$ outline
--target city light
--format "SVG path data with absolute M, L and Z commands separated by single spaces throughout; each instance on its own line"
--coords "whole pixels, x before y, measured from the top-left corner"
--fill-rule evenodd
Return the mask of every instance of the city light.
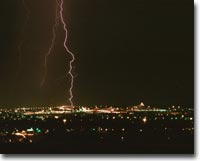
M 147 122 L 147 118 L 145 117 L 142 119 L 143 123 L 146 123 Z
M 137 106 L 129 106 L 125 108 L 104 106 L 97 106 L 92 107 L 82 106 L 73 107 L 64 105 L 60 106 L 40 107 L 29 107 L 6 109 L 8 108 L 0 108 L 0 120 L 4 121 L 9 120 L 7 124 L 2 125 L 2 129 L 0 132 L 0 141 L 4 143 L 8 143 L 33 144 L 31 145 L 42 144 L 42 140 L 49 137 L 53 140 L 59 138 L 54 138 L 53 136 L 61 135 L 62 141 L 66 138 L 71 137 L 75 139 L 78 135 L 82 141 L 89 140 L 93 142 L 95 140 L 100 142 L 101 141 L 109 143 L 112 139 L 115 142 L 122 142 L 127 144 L 131 139 L 141 141 L 148 138 L 149 139 L 157 142 L 156 138 L 161 138 L 165 144 L 179 138 L 174 138 L 174 133 L 178 137 L 190 136 L 194 134 L 194 119 L 193 110 L 186 108 L 178 108 L 174 107 L 175 113 L 168 107 L 163 108 L 147 106 L 141 106 L 141 104 Z M 15 122 L 19 121 L 24 123 L 20 126 L 15 126 Z M 8 127 L 7 125 L 8 124 L 13 125 Z M 174 124 L 178 125 L 177 127 L 172 125 Z M 155 135 L 155 139 L 151 137 Z M 85 139 L 84 136 L 88 136 Z
M 66 123 L 68 121 L 65 119 L 63 119 L 63 123 Z

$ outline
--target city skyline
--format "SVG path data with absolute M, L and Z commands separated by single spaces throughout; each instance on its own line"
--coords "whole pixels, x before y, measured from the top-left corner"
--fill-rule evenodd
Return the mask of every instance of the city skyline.
M 0 130 L 0 152 L 6 154 L 12 153 L 17 154 L 37 154 L 35 153 L 44 154 L 72 154 L 144 154 L 194 154 L 194 109 L 190 108 L 176 107 L 174 106 L 166 108 L 155 107 L 151 107 L 141 102 L 139 105 L 127 107 L 128 108 L 112 107 L 77 107 L 65 106 L 49 107 L 15 108 L 4 109 L 0 108 Z

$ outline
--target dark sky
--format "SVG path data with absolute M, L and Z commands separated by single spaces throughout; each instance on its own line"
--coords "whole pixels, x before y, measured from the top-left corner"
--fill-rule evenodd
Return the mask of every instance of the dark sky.
M 194 106 L 194 40 L 193 11 L 194 3 L 190 0 L 76 0 L 64 0 L 65 20 L 67 24 L 69 32 L 69 37 L 68 46 L 74 53 L 76 58 L 74 74 L 76 75 L 74 86 L 74 98 L 73 100 L 76 105 L 118 105 L 123 106 L 137 104 L 141 101 L 150 105 L 177 105 Z M 22 0 L 1 0 L 0 13 L 0 106 L 21 105 L 57 105 L 67 103 L 69 84 L 69 77 L 65 78 L 64 77 L 69 68 L 68 67 L 70 56 L 66 54 L 63 46 L 64 34 L 62 25 L 58 26 L 56 41 L 54 51 L 48 59 L 48 69 L 47 80 L 43 88 L 40 87 L 40 83 L 43 73 L 44 56 L 50 45 L 52 34 L 52 26 L 54 21 L 55 11 L 55 0 L 26 0 L 30 11 L 30 18 L 25 26 L 26 12 L 22 4 Z M 23 54 L 20 69 L 18 65 L 18 46 L 21 39 L 23 43 L 22 50 Z M 16 74 L 19 68 L 19 75 Z

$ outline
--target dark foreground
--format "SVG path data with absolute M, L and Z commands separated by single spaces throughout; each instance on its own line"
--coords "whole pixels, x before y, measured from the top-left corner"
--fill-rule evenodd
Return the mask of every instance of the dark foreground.
M 7 154 L 194 154 L 194 123 L 192 114 L 190 113 L 171 115 L 167 112 L 163 113 L 138 112 L 133 114 L 129 113 L 111 114 L 88 114 L 84 113 L 56 115 L 52 115 L 46 116 L 38 115 L 27 116 L 22 119 L 12 120 L 14 119 L 1 120 L 0 153 Z
M 153 143 L 142 142 L 142 139 L 141 142 L 137 141 L 133 144 L 129 143 L 99 143 L 77 142 L 69 141 L 57 142 L 53 143 L 33 144 L 26 146 L 28 145 L 16 144 L 2 144 L 0 145 L 1 151 L 1 153 L 6 154 L 194 154 L 194 149 L 193 144 L 191 144 L 192 140 L 187 140 L 186 142 L 182 143 L 170 142 L 172 143 L 161 143 L 163 142 L 153 144 Z

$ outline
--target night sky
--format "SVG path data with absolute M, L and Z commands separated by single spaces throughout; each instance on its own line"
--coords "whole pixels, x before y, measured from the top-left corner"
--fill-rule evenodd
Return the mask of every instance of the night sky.
M 76 0 L 65 0 L 64 13 L 69 32 L 68 46 L 74 53 L 76 58 L 75 67 L 73 72 L 76 77 L 74 85 L 74 98 L 73 100 L 75 105 L 109 105 L 122 106 L 139 104 L 143 100 L 145 104 L 152 105 L 182 105 L 193 108 L 194 102 L 194 36 L 193 13 L 194 2 L 190 0 Z M 37 105 L 53 105 L 68 104 L 69 77 L 65 77 L 69 64 L 70 56 L 66 54 L 63 47 L 64 33 L 61 23 L 58 28 L 55 46 L 53 52 L 49 57 L 47 79 L 45 84 L 41 89 L 40 84 L 44 70 L 43 67 L 45 54 L 50 46 L 52 35 L 52 26 L 54 22 L 55 12 L 55 0 L 25 0 L 30 11 L 29 19 L 25 26 L 26 11 L 22 4 L 22 0 L 1 0 L 0 12 L 0 106 L 26 105 L 28 106 Z M 21 39 L 23 43 L 22 50 L 22 62 L 20 67 L 18 63 L 19 55 L 18 46 Z

